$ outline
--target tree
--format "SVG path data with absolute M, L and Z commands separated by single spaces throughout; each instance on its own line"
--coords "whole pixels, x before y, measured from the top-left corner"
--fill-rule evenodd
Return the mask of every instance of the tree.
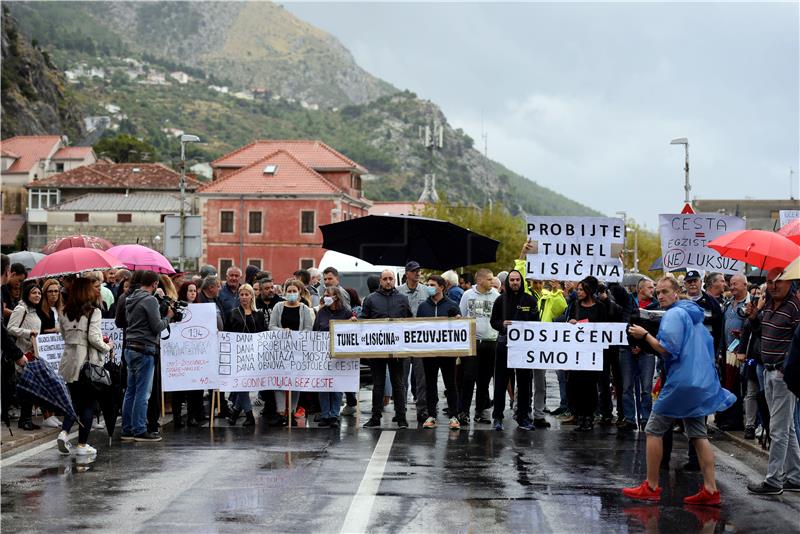
M 474 270 L 484 267 L 491 269 L 494 273 L 511 270 L 514 265 L 514 260 L 518 258 L 520 250 L 526 238 L 525 227 L 525 222 L 522 218 L 511 215 L 503 206 L 496 203 L 482 207 L 450 203 L 440 191 L 441 200 L 434 204 L 429 204 L 424 207 L 421 215 L 447 221 L 501 242 L 498 248 L 496 263 L 466 266 L 465 270 Z
M 95 153 L 102 157 L 107 157 L 118 163 L 127 163 L 152 162 L 156 160 L 156 149 L 151 145 L 128 135 L 123 134 L 116 137 L 102 137 L 94 147 Z
M 625 248 L 632 251 L 626 254 L 624 263 L 627 270 L 632 269 L 634 265 L 634 255 L 633 250 L 635 241 L 634 238 L 634 231 L 638 231 L 638 251 L 639 263 L 638 268 L 641 273 L 646 274 L 656 280 L 662 273 L 662 271 L 649 272 L 648 269 L 657 258 L 661 257 L 661 244 L 659 234 L 643 229 L 633 218 L 628 218 L 626 222 L 631 231 L 627 232 L 627 236 Z

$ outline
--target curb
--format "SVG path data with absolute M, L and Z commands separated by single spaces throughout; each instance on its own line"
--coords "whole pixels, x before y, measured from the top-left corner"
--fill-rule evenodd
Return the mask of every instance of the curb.
M 725 436 L 729 440 L 746 449 L 754 453 L 762 455 L 766 458 L 769 454 L 769 451 L 762 449 L 757 439 L 750 440 L 744 439 L 742 431 L 727 431 L 721 430 L 713 424 L 709 423 L 709 427 L 713 429 L 717 434 Z

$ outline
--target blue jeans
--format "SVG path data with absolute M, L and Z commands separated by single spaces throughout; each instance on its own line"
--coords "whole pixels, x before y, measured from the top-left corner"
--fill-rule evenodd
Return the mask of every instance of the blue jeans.
M 148 402 L 152 389 L 156 355 L 155 350 L 144 352 L 128 348 L 124 349 L 124 356 L 127 366 L 127 387 L 123 403 L 122 418 L 122 432 L 126 435 L 138 435 L 147 432 L 147 410 Z
M 252 403 L 249 392 L 235 392 L 229 394 L 229 398 L 234 408 L 246 412 L 252 412 Z
M 569 407 L 568 404 L 567 392 L 566 381 L 566 372 L 562 370 L 556 370 L 556 373 L 558 381 L 560 398 L 560 403 L 559 407 L 565 409 Z
M 338 419 L 339 414 L 342 402 L 342 393 L 338 392 L 319 392 L 319 398 L 322 418 L 334 419 Z
M 642 354 L 634 356 L 628 348 L 620 348 L 620 365 L 623 382 L 623 403 L 625 420 L 631 423 L 637 424 L 636 417 L 637 412 L 639 421 L 648 421 L 652 406 L 652 398 L 651 394 L 655 365 L 655 356 L 651 354 Z M 640 387 L 639 395 L 635 393 L 636 385 Z

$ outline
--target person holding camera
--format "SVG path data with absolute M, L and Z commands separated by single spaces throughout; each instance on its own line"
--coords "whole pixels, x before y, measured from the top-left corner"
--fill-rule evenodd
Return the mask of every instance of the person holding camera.
M 168 327 L 169 320 L 175 314 L 171 307 L 167 309 L 165 317 L 160 314 L 158 301 L 154 295 L 160 280 L 155 272 L 147 271 L 142 274 L 140 287 L 128 296 L 125 302 L 127 319 L 126 344 L 123 354 L 128 369 L 127 384 L 123 406 L 123 420 L 122 437 L 123 441 L 138 441 L 145 442 L 158 441 L 162 439 L 160 435 L 147 430 L 147 407 L 152 388 L 156 360 L 159 354 L 160 333 Z

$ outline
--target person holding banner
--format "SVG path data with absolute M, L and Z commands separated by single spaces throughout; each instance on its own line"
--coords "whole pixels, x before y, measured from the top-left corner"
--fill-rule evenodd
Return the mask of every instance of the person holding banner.
M 491 423 L 484 412 L 492 406 L 489 389 L 493 374 L 496 348 L 497 331 L 491 326 L 490 321 L 493 304 L 500 295 L 498 291 L 492 287 L 493 272 L 486 268 L 477 270 L 475 278 L 475 286 L 465 290 L 460 302 L 461 316 L 466 317 L 474 317 L 476 321 L 477 355 L 461 359 L 463 374 L 460 396 L 460 410 L 459 421 L 462 426 L 469 425 L 469 412 L 473 397 L 475 392 L 475 423 Z M 467 272 L 462 276 L 467 284 Z
M 230 311 L 225 324 L 225 330 L 230 332 L 249 333 L 255 333 L 262 332 L 267 330 L 264 313 L 254 307 L 256 296 L 254 290 L 250 284 L 245 283 L 238 287 L 238 299 L 239 305 Z M 230 417 L 226 418 L 229 425 L 234 426 L 240 414 L 244 411 L 245 415 L 243 426 L 254 426 L 255 422 L 249 391 L 230 393 L 229 398 L 232 406 Z
M 426 406 L 428 415 L 423 424 L 423 428 L 436 428 L 438 389 L 438 380 L 439 370 L 441 370 L 447 400 L 449 420 L 449 428 L 453 430 L 461 429 L 458 419 L 457 389 L 455 381 L 456 367 L 456 357 L 426 357 L 421 359 L 424 366 L 424 376 L 426 383 Z M 419 304 L 416 316 L 420 318 L 425 317 L 439 318 L 460 317 L 460 308 L 457 304 L 445 296 L 446 282 L 441 276 L 431 275 L 428 279 L 426 287 L 429 297 L 423 302 Z
M 349 297 L 344 289 L 337 285 L 325 287 L 320 302 L 320 307 L 313 326 L 313 331 L 330 331 L 330 320 L 349 320 L 352 316 L 352 312 L 346 303 Z M 342 392 L 319 392 L 319 399 L 321 411 L 318 427 L 339 428 L 339 414 L 342 402 Z
M 659 471 L 663 452 L 663 436 L 673 427 L 675 419 L 682 419 L 687 436 L 697 451 L 703 476 L 703 485 L 697 494 L 684 498 L 684 504 L 696 505 L 719 506 L 721 502 L 714 475 L 714 453 L 708 440 L 705 420 L 706 416 L 731 406 L 735 401 L 735 396 L 720 386 L 715 367 L 712 337 L 703 325 L 704 312 L 697 304 L 686 300 L 679 300 L 679 284 L 673 277 L 663 277 L 657 282 L 656 293 L 661 308 L 667 310 L 660 324 L 657 336 L 653 336 L 643 326 L 631 325 L 627 331 L 632 337 L 643 340 L 663 359 L 666 372 L 666 379 L 646 425 L 647 441 L 647 478 L 640 486 L 623 489 L 623 494 L 636 500 L 660 501 Z
M 507 276 L 504 291 L 494 303 L 490 321 L 491 327 L 498 331 L 494 376 L 494 394 L 493 429 L 497 431 L 503 430 L 506 387 L 509 371 L 508 367 L 507 328 L 513 321 L 538 321 L 540 317 L 536 298 L 525 292 L 523 277 L 519 270 L 511 270 Z M 516 418 L 519 429 L 527 431 L 536 429 L 530 417 L 531 413 L 532 387 L 532 369 L 516 369 L 516 379 L 518 392 Z
M 387 366 L 389 371 L 389 376 L 392 387 L 396 422 L 399 428 L 408 428 L 406 413 L 405 375 L 407 369 L 403 359 L 388 358 L 374 358 L 369 361 L 373 376 L 372 407 L 372 416 L 363 426 L 367 428 L 380 427 L 383 408 L 383 401 L 386 378 Z M 365 298 L 362 304 L 361 319 L 407 318 L 413 315 L 407 298 L 398 292 L 395 286 L 396 280 L 395 272 L 386 268 L 380 275 L 379 288 Z
M 597 371 L 570 370 L 567 377 L 567 389 L 570 405 L 574 406 L 577 425 L 574 430 L 580 432 L 592 431 L 594 427 L 594 420 L 598 405 L 598 383 L 602 373 Z M 611 299 L 597 300 L 597 294 L 599 282 L 594 276 L 588 276 L 579 282 L 577 286 L 577 302 L 569 310 L 568 322 L 572 324 L 583 323 L 610 322 L 613 314 L 609 307 L 618 307 Z
M 87 443 L 92 424 L 96 402 L 96 393 L 91 383 L 82 378 L 83 366 L 87 363 L 102 366 L 104 362 L 104 356 L 113 349 L 113 342 L 104 342 L 101 327 L 101 311 L 96 305 L 100 292 L 101 282 L 93 278 L 78 278 L 73 283 L 65 303 L 63 315 L 59 323 L 64 342 L 64 352 L 59 363 L 59 373 L 67 384 L 75 411 L 80 419 L 80 425 L 76 455 L 81 456 L 95 455 L 97 451 Z M 63 454 L 69 454 L 72 448 L 68 435 L 75 421 L 71 416 L 65 415 L 62 428 L 57 438 L 58 449 Z
M 191 427 L 199 427 L 203 418 L 203 390 L 191 390 L 187 391 L 174 391 L 171 395 L 171 403 L 173 415 L 173 422 L 174 428 L 182 428 L 184 424 L 181 413 L 183 403 L 187 403 L 187 417 L 186 426 Z M 187 281 L 182 284 L 178 290 L 178 299 L 190 304 L 197 303 L 198 287 L 196 283 L 192 281 Z
M 299 280 L 289 280 L 285 287 L 285 300 L 277 303 L 274 307 L 270 316 L 269 331 L 289 330 L 294 331 L 309 331 L 313 329 L 314 318 L 311 308 L 301 300 L 301 294 L 305 292 L 305 285 Z M 275 401 L 279 412 L 282 406 L 291 410 L 292 415 L 296 412 L 299 396 L 295 391 L 291 396 L 291 407 L 287 406 L 286 395 L 285 391 L 275 391 Z M 297 424 L 293 416 L 292 427 Z

